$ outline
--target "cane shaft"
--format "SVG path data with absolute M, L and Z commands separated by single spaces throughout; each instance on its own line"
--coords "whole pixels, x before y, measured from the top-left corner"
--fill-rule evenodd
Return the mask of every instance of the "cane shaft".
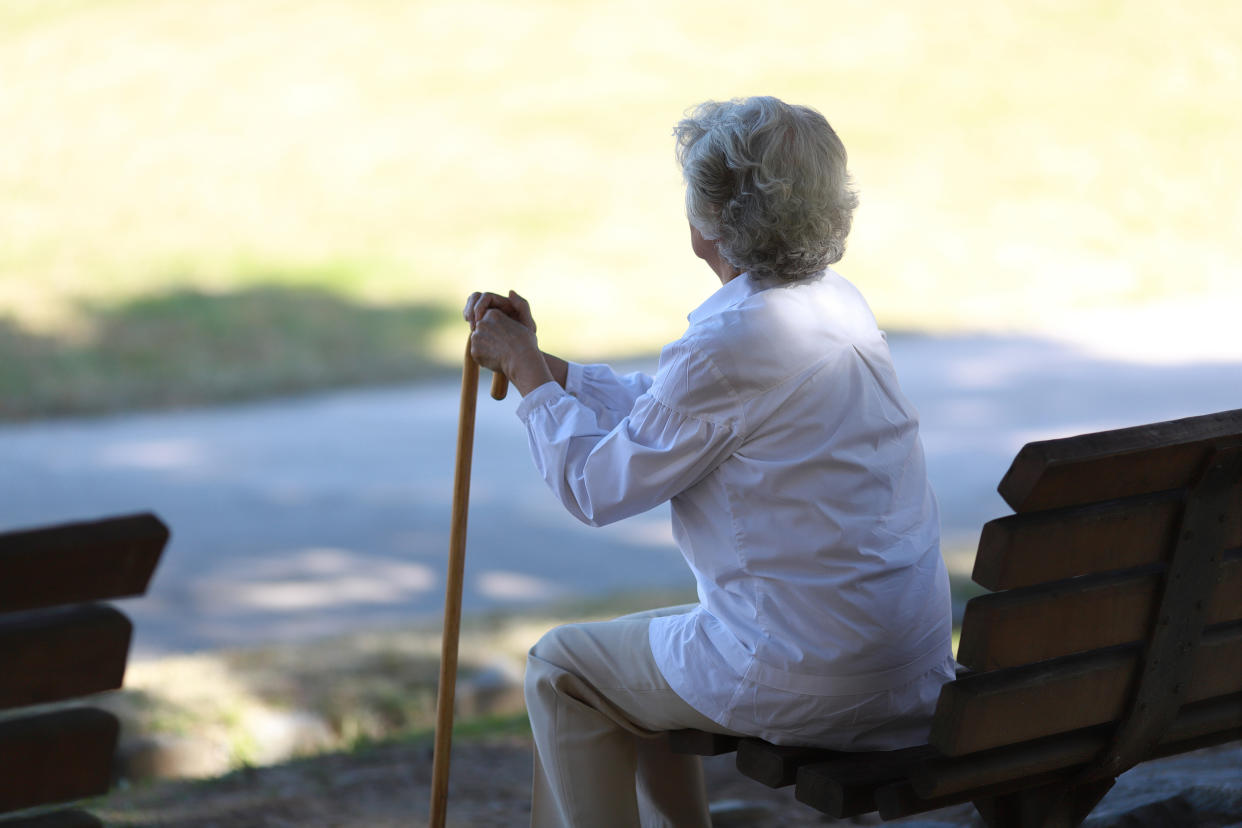
M 429 828 L 443 828 L 446 819 L 451 743 L 460 630 L 469 494 L 479 370 L 467 347 L 463 370 L 448 566 L 434 745 L 431 800 Z

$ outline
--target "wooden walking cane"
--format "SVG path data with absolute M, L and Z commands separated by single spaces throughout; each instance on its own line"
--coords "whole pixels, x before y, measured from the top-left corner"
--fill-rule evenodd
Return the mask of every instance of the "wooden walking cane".
M 468 507 L 479 368 L 470 353 L 470 345 L 467 341 L 463 370 L 454 484 L 441 659 L 439 675 L 429 824 L 430 828 L 443 828 L 446 817 L 454 701 L 460 629 Z M 493 375 L 491 395 L 496 400 L 504 399 L 509 384 L 503 373 L 498 372 Z

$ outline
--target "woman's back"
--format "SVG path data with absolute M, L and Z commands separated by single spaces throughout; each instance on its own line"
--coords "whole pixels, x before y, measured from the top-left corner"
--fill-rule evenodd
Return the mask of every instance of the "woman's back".
M 693 315 L 686 335 L 666 350 L 650 393 L 663 404 L 733 431 L 731 451 L 720 463 L 672 500 L 675 538 L 699 580 L 700 611 L 653 622 L 652 648 L 666 675 L 713 676 L 713 681 L 686 680 L 672 685 L 698 707 L 744 730 L 732 696 L 740 683 L 755 682 L 780 691 L 816 696 L 878 692 L 892 689 L 944 661 L 949 652 L 950 610 L 947 576 L 939 552 L 937 507 L 927 483 L 915 412 L 899 389 L 885 342 L 860 294 L 830 270 L 822 278 L 765 289 L 743 277 L 729 283 Z

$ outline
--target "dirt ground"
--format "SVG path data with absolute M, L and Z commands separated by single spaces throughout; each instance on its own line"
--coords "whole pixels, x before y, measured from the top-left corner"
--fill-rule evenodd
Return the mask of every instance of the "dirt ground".
M 179 828 L 286 828 L 390 828 L 427 825 L 432 756 L 430 745 L 419 743 L 387 746 L 296 761 L 277 766 L 241 771 L 215 781 L 154 783 L 113 794 L 90 809 L 112 826 L 175 826 Z M 448 825 L 504 828 L 529 824 L 530 745 L 527 736 L 454 745 Z M 718 826 L 762 828 L 878 824 L 874 816 L 840 824 L 793 800 L 791 789 L 773 791 L 736 773 L 731 755 L 706 760 L 705 765 L 712 802 L 728 806 L 715 821 Z
M 135 786 L 88 804 L 88 809 L 115 827 L 168 826 L 183 828 L 423 828 L 427 823 L 432 759 L 430 741 L 418 740 L 319 756 L 235 773 L 208 781 L 168 781 Z M 1242 824 L 1242 750 L 1234 743 L 1141 765 L 1126 774 L 1088 821 L 1089 828 L 1239 828 Z M 526 734 L 491 735 L 468 738 L 454 744 L 448 826 L 494 828 L 529 825 L 530 736 Z M 845 821 L 833 820 L 795 801 L 792 789 L 771 790 L 737 773 L 732 754 L 704 760 L 715 828 L 800 828 L 881 824 L 876 813 Z M 983 824 L 968 804 L 885 823 L 912 828 L 977 828 Z

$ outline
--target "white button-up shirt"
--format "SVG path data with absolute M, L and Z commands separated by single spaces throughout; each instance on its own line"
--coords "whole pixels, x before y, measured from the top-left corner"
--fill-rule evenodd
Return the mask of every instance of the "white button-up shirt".
M 940 554 L 937 505 L 927 481 L 916 413 L 899 388 L 886 342 L 863 298 L 850 283 L 829 269 L 821 278 L 764 289 L 745 275 L 732 279 L 690 315 L 687 333 L 663 350 L 657 375 L 618 375 L 606 366 L 571 364 L 565 390 L 551 382 L 531 391 L 518 408 L 539 471 L 571 514 L 592 525 L 609 524 L 670 500 L 674 537 L 696 579 L 700 605 L 693 612 L 654 619 L 649 632 L 654 659 L 671 687 L 694 708 L 729 728 L 780 743 L 859 749 L 889 749 L 924 741 L 939 686 L 952 677 L 950 601 L 947 574 Z

